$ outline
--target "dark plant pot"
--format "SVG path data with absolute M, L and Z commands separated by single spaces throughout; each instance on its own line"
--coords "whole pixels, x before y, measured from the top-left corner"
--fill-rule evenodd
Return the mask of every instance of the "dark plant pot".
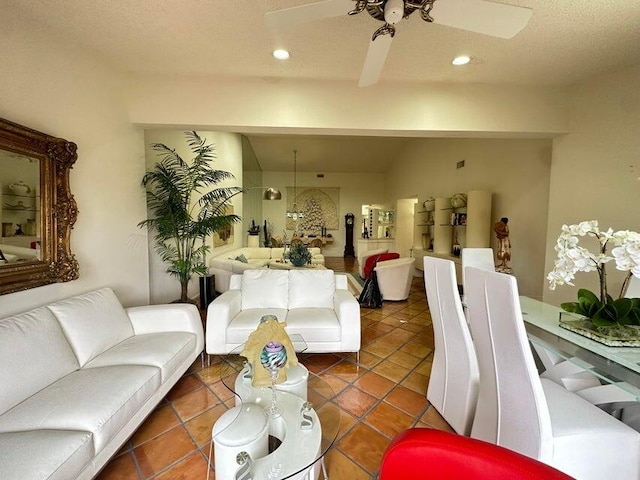
M 293 257 L 295 258 L 290 258 L 291 263 L 295 266 L 297 267 L 301 267 L 305 265 L 307 262 L 308 261 L 304 258 L 297 258 Z

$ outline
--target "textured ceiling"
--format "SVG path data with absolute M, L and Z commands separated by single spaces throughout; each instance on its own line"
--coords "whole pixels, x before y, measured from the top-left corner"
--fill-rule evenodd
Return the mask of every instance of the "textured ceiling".
M 10 12 L 21 28 L 44 28 L 57 35 L 85 47 L 117 69 L 133 73 L 192 75 L 219 77 L 289 78 L 358 81 L 371 34 L 381 24 L 365 13 L 315 21 L 284 31 L 271 31 L 262 23 L 265 12 L 311 3 L 316 0 L 135 0 L 117 1 L 95 0 L 1 0 L 0 11 Z M 381 83 L 408 82 L 425 84 L 429 82 L 463 82 L 530 85 L 570 85 L 590 76 L 640 63 L 640 0 L 500 0 L 504 3 L 531 8 L 534 14 L 526 28 L 511 40 L 503 40 L 422 21 L 417 13 L 400 22 L 381 79 Z M 265 137 L 249 136 L 263 168 L 277 171 L 282 165 L 282 155 L 291 151 L 292 144 L 269 147 Z M 371 144 L 369 152 L 385 159 L 387 151 L 397 149 L 403 139 L 390 139 L 386 146 Z M 293 56 L 288 62 L 275 61 L 270 54 L 274 48 L 288 48 Z M 471 55 L 475 61 L 465 67 L 452 67 L 450 59 L 459 54 Z M 353 139 L 353 145 L 348 147 L 335 138 L 327 138 L 326 143 L 353 150 L 363 148 L 361 139 Z

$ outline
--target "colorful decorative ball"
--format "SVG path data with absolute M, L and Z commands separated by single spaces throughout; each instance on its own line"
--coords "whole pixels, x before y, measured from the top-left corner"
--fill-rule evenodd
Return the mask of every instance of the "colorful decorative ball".
M 287 361 L 287 354 L 286 350 L 282 344 L 278 342 L 270 342 L 264 346 L 261 353 L 261 363 L 265 369 L 271 371 L 283 368 Z

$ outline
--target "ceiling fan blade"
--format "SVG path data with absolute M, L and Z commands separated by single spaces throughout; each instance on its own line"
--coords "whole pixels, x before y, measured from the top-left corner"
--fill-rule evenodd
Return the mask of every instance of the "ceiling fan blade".
M 436 0 L 431 13 L 434 23 L 506 39 L 512 38 L 526 26 L 533 13 L 532 9 L 482 0 Z
M 349 0 L 326 0 L 318 2 L 299 6 L 265 13 L 264 20 L 267 26 L 275 29 L 290 28 L 300 24 L 322 19 L 347 15 L 348 12 L 353 9 L 353 3 Z
M 388 34 L 384 35 L 380 35 L 374 40 L 370 41 L 367 54 L 359 82 L 359 87 L 365 87 L 377 83 L 381 73 L 392 42 L 392 36 Z

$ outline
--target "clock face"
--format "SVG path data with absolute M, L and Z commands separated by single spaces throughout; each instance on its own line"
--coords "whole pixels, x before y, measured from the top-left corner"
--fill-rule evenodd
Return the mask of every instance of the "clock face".
M 354 216 L 352 215 L 347 215 L 345 216 L 346 220 L 346 224 L 349 225 L 353 225 L 354 221 Z

